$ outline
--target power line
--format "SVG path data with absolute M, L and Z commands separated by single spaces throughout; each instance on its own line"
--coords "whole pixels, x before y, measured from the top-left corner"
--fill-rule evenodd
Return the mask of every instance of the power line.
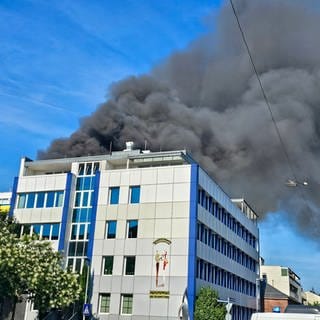
M 262 94 L 268 109 L 278 137 L 284 154 L 286 159 L 293 178 L 296 182 L 297 181 L 292 162 L 290 159 L 289 155 L 282 137 L 278 126 L 275 120 L 275 118 L 268 98 L 263 87 L 262 83 L 252 56 L 251 51 L 247 42 L 244 32 L 240 23 L 239 18 L 232 0 L 229 0 L 231 6 L 239 29 L 248 54 L 255 74 L 257 78 Z

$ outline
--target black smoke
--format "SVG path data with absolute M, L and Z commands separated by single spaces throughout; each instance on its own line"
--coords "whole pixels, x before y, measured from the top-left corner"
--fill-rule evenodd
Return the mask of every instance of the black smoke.
M 247 198 L 260 214 L 284 208 L 302 232 L 314 238 L 320 238 L 318 188 L 320 181 L 319 163 L 320 147 L 320 43 L 319 39 L 320 17 L 317 1 L 308 0 L 299 2 L 291 0 L 238 1 L 235 4 L 254 59 L 297 179 L 301 181 L 308 178 L 309 186 L 290 189 L 285 185 L 286 180 L 293 177 L 256 79 L 230 6 L 227 1 L 215 19 L 213 30 L 192 43 L 187 50 L 172 55 L 148 75 L 127 78 L 111 86 L 109 90 L 109 99 L 104 103 L 89 117 L 82 119 L 79 129 L 68 138 L 54 140 L 47 150 L 39 152 L 39 159 L 80 156 L 108 153 L 111 141 L 114 150 L 123 150 L 127 140 L 134 140 L 136 145 L 143 146 L 146 140 L 150 149 L 154 151 L 186 148 L 215 178 L 231 196 Z

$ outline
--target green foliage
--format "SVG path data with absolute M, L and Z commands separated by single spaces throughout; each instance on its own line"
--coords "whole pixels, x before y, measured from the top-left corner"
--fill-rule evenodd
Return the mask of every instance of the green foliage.
M 196 300 L 195 305 L 194 320 L 225 320 L 226 311 L 225 306 L 217 301 L 218 297 L 218 293 L 209 287 L 202 287 L 200 290 Z
M 40 312 L 40 315 L 53 308 L 61 308 L 68 305 L 78 299 L 81 289 L 77 275 L 63 269 L 62 264 L 62 258 L 60 254 L 52 249 L 50 242 L 40 241 L 35 238 L 26 236 L 19 238 L 16 233 L 17 228 L 12 222 L 6 220 L 0 222 L 0 297 L 6 297 L 16 301 L 24 294 L 28 294 L 29 298 L 33 301 Z

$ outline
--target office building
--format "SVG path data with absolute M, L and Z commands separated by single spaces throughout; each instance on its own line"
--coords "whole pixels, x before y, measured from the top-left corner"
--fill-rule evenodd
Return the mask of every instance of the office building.
M 191 157 L 186 151 L 155 152 L 135 150 L 129 142 L 125 150 L 106 155 L 34 161 L 25 158 L 21 160 L 19 176 L 14 179 L 11 212 L 23 226 L 20 233 L 36 233 L 42 238 L 52 241 L 54 248 L 62 252 L 66 265 L 76 271 L 81 271 L 88 258 L 90 262 L 91 279 L 89 287 L 93 313 L 100 319 L 135 319 L 144 320 L 177 319 L 180 306 L 187 305 L 192 320 L 197 290 L 202 286 L 210 286 L 218 291 L 220 299 L 233 301 L 232 314 L 233 319 L 249 319 L 258 304 L 256 282 L 259 277 L 259 242 L 256 216 L 243 199 L 232 201 L 214 181 Z M 35 313 L 31 306 L 27 306 L 28 312 L 26 319 L 33 319 Z

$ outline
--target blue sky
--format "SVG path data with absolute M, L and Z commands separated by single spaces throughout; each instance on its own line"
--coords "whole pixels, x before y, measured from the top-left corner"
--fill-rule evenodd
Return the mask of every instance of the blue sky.
M 1 0 L 0 5 L 0 103 L 1 107 L 0 128 L 2 151 L 0 158 L 0 192 L 11 189 L 13 178 L 17 174 L 21 156 L 36 158 L 37 150 L 46 148 L 52 139 L 69 135 L 78 127 L 79 119 L 93 112 L 98 104 L 104 101 L 110 84 L 129 75 L 145 73 L 173 52 L 187 47 L 189 43 L 207 30 L 205 19 L 214 10 L 218 10 L 221 1 L 197 0 L 151 0 L 89 1 L 79 0 L 75 1 L 59 0 L 48 1 L 32 0 Z M 312 276 L 317 273 L 317 264 L 320 260 L 319 245 L 297 234 L 292 226 L 288 225 L 283 215 L 270 215 L 261 225 L 261 252 L 268 264 L 279 264 L 291 267 L 302 279 L 302 283 L 305 289 L 315 288 L 320 291 L 320 282 Z

